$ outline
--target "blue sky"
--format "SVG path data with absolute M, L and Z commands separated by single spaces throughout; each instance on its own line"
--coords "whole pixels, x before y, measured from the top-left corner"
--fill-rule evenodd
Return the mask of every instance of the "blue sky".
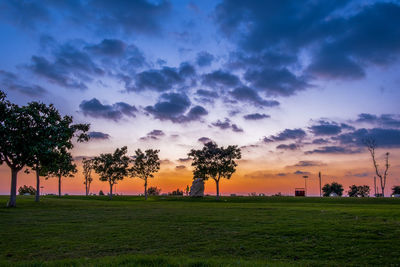
M 393 150 L 395 160 L 400 146 L 399 86 L 400 22 L 400 1 L 394 1 L 218 1 L 137 1 L 76 0 L 72 1 L 6 1 L 0 2 L 0 32 L 4 39 L 0 44 L 0 86 L 12 101 L 21 104 L 36 100 L 54 104 L 65 114 L 74 115 L 74 121 L 91 123 L 92 139 L 90 143 L 76 146 L 75 156 L 90 156 L 126 145 L 132 148 L 160 147 L 162 157 L 178 165 L 190 148 L 202 146 L 202 141 L 210 139 L 224 145 L 237 144 L 244 148 L 244 158 L 258 162 L 269 159 L 276 169 L 296 162 L 305 157 L 310 159 L 328 156 L 327 162 L 348 156 L 361 157 L 366 152 L 359 140 L 369 136 L 376 138 L 380 147 Z M 299 136 L 289 134 L 299 130 L 305 132 Z

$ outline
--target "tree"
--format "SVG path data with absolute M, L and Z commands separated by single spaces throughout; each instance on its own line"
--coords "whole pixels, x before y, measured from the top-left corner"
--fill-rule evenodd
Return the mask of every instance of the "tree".
M 360 186 L 353 185 L 349 187 L 349 189 L 348 193 L 349 197 L 365 197 L 369 196 L 370 192 L 370 188 L 368 185 L 364 185 Z
M 73 159 L 71 154 L 65 150 L 62 150 L 58 152 L 54 152 L 52 156 L 53 158 L 52 162 L 48 165 L 46 166 L 47 178 L 53 177 L 58 178 L 58 196 L 61 197 L 61 181 L 62 177 L 68 177 L 73 178 L 75 173 L 77 172 L 76 164 L 73 163 Z
M 26 111 L 31 119 L 30 129 L 32 137 L 30 146 L 32 155 L 31 161 L 27 164 L 36 174 L 36 194 L 35 201 L 39 201 L 40 193 L 40 176 L 46 176 L 46 165 L 50 165 L 53 164 L 53 156 L 56 151 L 69 150 L 73 148 L 72 139 L 76 136 L 78 142 L 88 141 L 89 137 L 86 133 L 89 129 L 89 124 L 78 124 L 72 125 L 72 117 L 68 116 L 62 117 L 57 109 L 52 104 L 48 105 L 36 102 L 30 102 L 26 107 Z
M 158 196 L 160 194 L 161 190 L 161 188 L 157 188 L 156 186 L 152 187 L 149 187 L 147 191 L 149 196 Z
M 392 189 L 392 195 L 395 195 L 400 194 L 400 186 L 393 186 Z
M 331 193 L 334 193 L 338 195 L 338 196 L 342 196 L 344 190 L 342 185 L 336 182 L 334 182 L 330 184 L 325 184 L 322 189 L 323 193 L 323 196 L 326 197 L 330 196 Z
M 132 168 L 130 168 L 129 172 L 131 177 L 137 177 L 144 180 L 144 186 L 145 200 L 147 200 L 148 193 L 147 190 L 147 182 L 148 178 L 154 178 L 154 173 L 158 172 L 160 168 L 160 162 L 158 154 L 160 150 L 149 149 L 143 152 L 139 149 L 135 150 L 135 155 Z
M 183 196 L 183 193 L 185 193 L 178 188 L 177 190 L 173 191 L 170 193 L 169 194 L 169 195 L 176 196 Z
M 101 155 L 93 159 L 93 168 L 99 176 L 99 180 L 102 181 L 108 182 L 110 187 L 110 191 L 109 196 L 112 200 L 113 192 L 113 187 L 118 181 L 123 179 L 128 173 L 128 167 L 130 160 L 128 156 L 126 156 L 127 151 L 127 147 L 125 146 L 119 149 L 118 148 L 112 153 L 101 154 Z
M 221 178 L 230 179 L 233 174 L 236 171 L 237 163 L 234 161 L 241 158 L 241 153 L 240 149 L 236 146 L 229 146 L 226 148 L 222 147 L 218 147 L 216 143 L 212 142 L 207 142 L 202 149 L 198 150 L 192 149 L 188 155 L 189 157 L 193 159 L 192 164 L 194 167 L 193 173 L 194 175 L 193 179 L 202 178 L 200 179 L 207 180 L 210 178 L 214 180 L 216 184 L 216 198 L 219 199 L 219 183 Z
M 369 151 L 370 152 L 374 167 L 376 175 L 379 177 L 380 184 L 382 192 L 381 193 L 383 198 L 384 196 L 384 192 L 386 185 L 388 170 L 390 166 L 389 163 L 389 152 L 385 152 L 385 168 L 383 172 L 379 170 L 379 166 L 376 160 L 375 155 L 375 150 L 377 146 L 376 140 L 372 138 L 368 138 L 364 140 L 363 141 L 365 145 Z
M 93 168 L 93 161 L 89 159 L 83 158 L 82 162 L 83 164 L 83 173 L 85 181 L 84 180 L 85 190 L 86 196 L 88 196 L 90 192 L 90 185 L 93 180 L 92 176 L 91 175 Z
M 36 193 L 36 191 L 34 187 L 30 186 L 29 186 L 23 185 L 25 186 L 21 186 L 18 190 L 19 195 L 26 195 L 24 194 L 35 195 Z

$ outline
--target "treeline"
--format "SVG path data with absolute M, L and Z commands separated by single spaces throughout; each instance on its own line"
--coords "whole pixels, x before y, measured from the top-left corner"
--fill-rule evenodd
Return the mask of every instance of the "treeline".
M 59 112 L 52 104 L 48 105 L 37 102 L 31 102 L 24 106 L 20 106 L 7 100 L 4 92 L 0 91 L 0 165 L 4 163 L 11 169 L 11 184 L 10 197 L 6 207 L 16 207 L 17 181 L 18 173 L 24 169 L 27 173 L 34 172 L 36 177 L 36 187 L 34 191 L 29 188 L 30 192 L 35 192 L 35 202 L 40 200 L 40 176 L 48 178 L 55 176 L 58 180 L 58 193 L 61 197 L 61 182 L 63 177 L 73 177 L 77 171 L 77 167 L 73 160 L 71 152 L 74 146 L 72 141 L 87 142 L 90 138 L 88 133 L 90 124 L 73 124 L 72 116 L 61 116 Z M 110 190 L 108 195 L 112 198 L 114 185 L 125 177 L 136 177 L 144 180 L 144 194 L 146 200 L 148 193 L 147 187 L 148 178 L 153 178 L 155 173 L 160 170 L 159 150 L 149 149 L 144 151 L 137 149 L 133 157 L 127 156 L 127 146 L 117 149 L 112 153 L 101 154 L 91 159 L 82 159 L 85 190 L 88 196 L 90 189 L 90 185 L 93 180 L 92 171 L 96 173 L 101 181 L 108 182 Z M 230 179 L 236 168 L 237 164 L 234 160 L 242 158 L 240 150 L 237 146 L 220 147 L 213 142 L 209 142 L 200 150 L 193 149 L 187 154 L 192 160 L 194 179 L 200 178 L 204 180 L 213 179 L 216 184 L 217 198 L 219 198 L 219 183 L 222 178 Z M 28 189 L 22 188 L 20 193 Z

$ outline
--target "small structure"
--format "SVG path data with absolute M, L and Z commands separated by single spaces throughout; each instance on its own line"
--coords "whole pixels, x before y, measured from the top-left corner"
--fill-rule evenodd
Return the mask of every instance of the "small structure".
M 304 197 L 305 195 L 305 188 L 295 188 L 295 195 L 296 197 L 300 196 Z
M 332 191 L 329 195 L 329 197 L 339 197 L 339 195 L 337 193 L 333 192 Z
M 392 194 L 392 198 L 393 197 L 399 198 L 400 196 L 400 194 Z
M 204 180 L 200 178 L 196 178 L 198 179 L 193 180 L 192 186 L 190 187 L 190 191 L 189 195 L 192 197 L 203 197 L 204 195 Z

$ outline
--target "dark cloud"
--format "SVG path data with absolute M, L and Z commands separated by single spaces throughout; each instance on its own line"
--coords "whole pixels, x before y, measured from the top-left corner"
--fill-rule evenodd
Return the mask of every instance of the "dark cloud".
M 348 145 L 353 146 L 364 147 L 363 141 L 370 138 L 375 139 L 379 147 L 385 147 L 389 148 L 394 147 L 400 147 L 400 130 L 396 129 L 392 129 L 378 128 L 368 129 L 362 128 L 351 132 L 343 134 L 333 138 L 334 140 L 338 141 L 343 145 Z
M 263 138 L 264 142 L 269 142 L 282 141 L 298 139 L 302 139 L 306 136 L 306 132 L 304 130 L 297 128 L 299 129 L 286 129 L 278 134 L 279 135 L 273 135 L 267 138 L 268 137 Z
M 186 169 L 186 166 L 184 165 L 179 165 L 175 167 L 177 170 L 181 170 Z
M 202 137 L 198 139 L 198 142 L 205 144 L 209 142 L 213 142 L 212 141 L 210 138 L 206 137 Z
M 226 117 L 224 121 L 219 120 L 211 124 L 215 127 L 217 127 L 221 129 L 222 130 L 226 130 L 230 129 L 235 132 L 243 132 L 243 129 L 242 129 L 235 124 L 232 124 L 230 120 L 227 118 Z
M 297 144 L 293 143 L 291 144 L 281 144 L 276 147 L 276 149 L 285 150 L 295 150 L 299 149 L 299 145 Z
M 165 133 L 161 130 L 156 130 L 156 129 L 146 134 L 148 135 L 145 136 L 140 138 L 141 141 L 157 140 L 161 139 L 159 138 L 165 136 Z
M 261 68 L 267 66 L 277 68 L 281 68 L 285 66 L 293 64 L 297 62 L 297 56 L 295 55 L 287 54 L 279 52 L 265 51 L 255 55 L 253 54 L 246 53 L 235 51 L 237 52 L 230 53 L 228 61 L 226 64 L 229 68 L 236 69 L 248 69 L 249 67 L 254 68 Z
M 365 113 L 363 113 L 358 115 L 358 120 L 357 118 L 356 122 L 366 123 L 384 126 L 385 127 L 400 127 L 400 117 L 399 115 L 391 114 L 383 114 L 379 116 L 371 114 Z
M 138 91 L 143 90 L 152 90 L 160 92 L 170 90 L 174 88 L 179 85 L 181 85 L 185 82 L 186 78 L 191 76 L 195 74 L 195 69 L 191 65 L 187 63 L 181 64 L 179 69 L 175 68 L 167 67 L 166 66 L 161 69 L 152 69 L 141 72 L 136 75 L 135 80 L 135 86 L 127 89 L 132 91 L 134 90 Z
M 202 80 L 203 85 L 206 85 L 210 87 L 220 86 L 221 87 L 235 87 L 239 85 L 240 85 L 240 81 L 238 77 L 235 75 L 225 71 L 221 70 L 217 70 L 210 73 L 203 75 L 203 82 Z
M 186 122 L 199 120 L 208 113 L 203 107 L 199 106 L 193 106 L 186 114 L 186 112 L 192 104 L 186 94 L 182 93 L 165 93 L 161 95 L 161 96 L 159 101 L 153 106 L 148 106 L 144 109 L 151 114 L 156 118 L 162 120 L 169 120 L 176 123 L 182 123 Z
M 319 161 L 315 161 L 303 160 L 305 161 L 300 161 L 296 164 L 292 166 L 297 167 L 309 167 L 320 166 L 324 166 L 325 164 L 323 162 Z
M 214 56 L 211 54 L 205 51 L 204 51 L 197 53 L 196 61 L 197 65 L 201 67 L 210 66 L 213 60 L 214 60 Z
M 93 131 L 88 133 L 90 137 L 90 139 L 103 140 L 108 140 L 110 137 L 110 135 L 106 133 Z
M 217 92 L 212 91 L 203 89 L 200 89 L 196 91 L 196 94 L 203 97 L 212 98 L 217 98 L 219 96 Z
M 44 57 L 40 56 L 32 56 L 30 65 L 25 66 L 36 75 L 46 78 L 50 82 L 62 86 L 66 88 L 79 89 L 83 90 L 88 88 L 86 82 L 92 81 L 92 76 L 101 76 L 105 73 L 92 59 L 88 54 L 69 44 L 65 44 L 58 47 L 53 53 L 54 60 L 50 61 Z
M 362 151 L 359 149 L 353 149 L 348 147 L 336 146 L 325 146 L 310 151 L 306 151 L 305 154 L 352 154 L 359 153 Z
M 178 161 L 182 163 L 184 163 L 188 162 L 192 160 L 192 159 L 188 157 L 186 158 L 179 158 Z
M 297 92 L 305 89 L 311 86 L 305 77 L 297 76 L 291 72 L 287 68 L 277 69 L 267 67 L 257 70 L 248 70 L 244 76 L 245 80 L 249 82 L 251 86 L 255 88 L 263 91 L 269 96 L 289 96 L 293 95 Z
M 94 53 L 102 55 L 113 56 L 120 56 L 124 54 L 126 50 L 126 45 L 123 41 L 115 39 L 104 39 L 101 43 L 94 45 L 90 45 L 86 47 L 87 50 Z
M 254 105 L 265 107 L 269 107 L 278 106 L 280 102 L 273 100 L 266 100 L 261 98 L 257 92 L 250 88 L 245 86 L 241 86 L 236 88 L 232 91 L 230 93 L 235 100 L 239 101 L 248 102 Z
M 298 171 L 296 171 L 292 174 L 299 175 L 308 175 L 312 174 L 309 172 L 297 170 Z
M 135 114 L 137 111 L 136 107 L 123 102 L 118 102 L 112 105 L 103 105 L 98 99 L 94 98 L 90 100 L 83 100 L 79 106 L 82 113 L 86 116 L 97 118 L 103 118 L 112 120 L 117 121 L 123 118 L 124 116 L 129 117 L 135 117 Z
M 317 125 L 314 125 L 310 127 L 309 128 L 312 133 L 317 136 L 332 135 L 336 135 L 342 132 L 342 130 L 354 130 L 354 127 L 348 125 L 343 123 L 339 124 L 335 122 L 331 122 L 322 120 L 320 120 Z
M 251 113 L 253 114 L 248 114 L 242 117 L 246 120 L 259 120 L 263 119 L 270 118 L 270 115 L 257 113 Z
M 319 139 L 314 139 L 312 142 L 312 144 L 316 144 L 320 145 L 329 143 L 329 141 L 325 139 L 321 138 L 317 138 Z
M 30 1 L 22 3 L 19 1 L 2 1 L 0 8 L 4 13 L 4 19 L 18 25 L 31 28 L 37 28 L 40 26 L 48 28 L 60 26 L 57 22 L 69 23 L 70 27 L 83 26 L 99 33 L 108 33 L 123 32 L 128 34 L 137 33 L 152 34 L 159 33 L 161 29 L 161 23 L 169 15 L 171 8 L 169 1 L 150 1 L 142 0 L 132 1 L 116 0 L 112 1 L 104 0 L 91 0 L 87 1 Z M 47 23 L 51 20 L 54 23 Z
M 1 70 L 0 71 L 0 85 L 4 91 L 12 90 L 33 97 L 42 96 L 46 94 L 47 90 L 42 87 L 38 85 L 32 84 L 27 83 L 19 78 L 16 74 L 9 72 Z

